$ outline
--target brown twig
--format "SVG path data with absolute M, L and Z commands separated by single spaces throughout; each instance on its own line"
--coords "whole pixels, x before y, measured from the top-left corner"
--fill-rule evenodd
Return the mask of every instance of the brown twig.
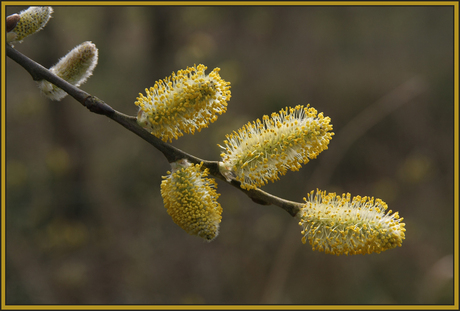
M 6 55 L 25 69 L 32 77 L 34 81 L 46 80 L 65 91 L 72 97 L 94 113 L 103 115 L 115 121 L 153 146 L 161 152 L 170 163 L 182 159 L 186 159 L 193 163 L 197 164 L 203 162 L 203 168 L 207 168 L 211 175 L 228 183 L 243 192 L 257 204 L 266 205 L 274 205 L 283 209 L 294 218 L 303 204 L 283 199 L 258 189 L 245 190 L 240 187 L 240 182 L 235 180 L 227 181 L 225 177 L 219 172 L 218 161 L 210 161 L 201 159 L 193 155 L 187 153 L 171 145 L 152 135 L 138 124 L 136 117 L 126 115 L 117 111 L 103 101 L 96 97 L 91 95 L 77 87 L 60 78 L 44 67 L 21 53 L 7 44 L 6 49 Z

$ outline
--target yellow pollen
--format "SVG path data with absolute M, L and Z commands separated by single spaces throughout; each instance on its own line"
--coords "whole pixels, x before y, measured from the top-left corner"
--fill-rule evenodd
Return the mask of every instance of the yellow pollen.
M 279 180 L 279 175 L 283 175 L 289 170 L 299 170 L 302 163 L 307 163 L 310 159 L 315 158 L 321 152 L 326 149 L 333 135 L 330 119 L 320 114 L 313 108 L 299 105 L 294 108 L 286 108 L 277 113 L 272 113 L 270 117 L 266 115 L 253 122 L 249 122 L 237 131 L 226 136 L 225 147 L 221 147 L 227 151 L 222 155 L 223 163 L 233 171 L 236 180 L 240 181 L 245 189 L 251 189 L 265 185 L 269 181 Z M 253 172 L 249 176 L 248 172 Z
M 146 96 L 140 95 L 135 103 L 137 106 L 142 107 L 138 115 L 138 123 L 154 135 L 165 141 L 171 141 L 180 137 L 185 133 L 193 133 L 200 130 L 216 120 L 218 115 L 226 112 L 227 102 L 231 98 L 230 83 L 224 81 L 218 74 L 219 68 L 216 68 L 208 75 L 203 74 L 207 67 L 203 65 L 196 65 L 185 70 L 181 70 L 162 80 L 157 81 L 154 86 L 146 90 Z M 156 122 L 150 122 L 153 118 Z
M 172 164 L 172 173 L 164 177 L 161 186 L 161 192 L 166 210 L 172 218 L 174 222 L 191 235 L 196 235 L 210 241 L 218 235 L 219 224 L 221 221 L 222 208 L 217 201 L 218 195 L 215 189 L 217 185 L 213 179 L 205 178 L 208 174 L 208 170 L 201 171 L 202 163 L 198 165 L 194 165 L 185 160 L 181 160 Z
M 386 213 L 387 205 L 383 200 L 357 196 L 352 199 L 349 193 L 338 196 L 334 193 L 326 194 L 326 192 L 317 190 L 316 195 L 313 190 L 305 199 L 305 203 L 298 215 L 302 229 L 302 242 L 308 240 L 313 249 L 336 255 L 347 254 L 345 255 L 378 253 L 401 245 L 405 237 L 405 225 L 396 213 L 391 216 L 391 210 Z

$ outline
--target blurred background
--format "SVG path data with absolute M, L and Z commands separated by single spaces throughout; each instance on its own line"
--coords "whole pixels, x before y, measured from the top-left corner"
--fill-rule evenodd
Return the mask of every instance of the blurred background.
M 299 222 L 277 206 L 260 206 L 232 187 L 218 180 L 223 216 L 219 236 L 210 243 L 190 235 L 174 224 L 163 206 L 159 185 L 170 166 L 159 151 L 106 117 L 93 114 L 70 97 L 55 103 L 42 96 L 26 70 L 7 58 L 6 149 L 7 182 L 6 187 L 6 304 L 453 304 L 454 167 L 453 146 L 453 8 L 440 6 L 415 7 L 295 6 L 132 6 L 55 6 L 53 16 L 44 30 L 15 45 L 16 49 L 48 68 L 78 44 L 90 40 L 99 48 L 99 62 L 92 77 L 81 87 L 121 112 L 136 116 L 135 98 L 154 82 L 180 69 L 202 63 L 210 70 L 219 66 L 221 77 L 232 84 L 228 112 L 198 134 L 183 136 L 171 144 L 204 159 L 218 160 L 224 136 L 251 121 L 291 105 L 308 104 L 332 119 L 335 134 L 328 149 L 297 172 L 290 172 L 262 189 L 275 195 L 298 202 L 316 187 L 326 191 L 381 198 L 404 218 L 407 231 L 402 247 L 371 255 L 335 256 L 311 250 L 310 245 L 302 245 Z M 7 16 L 28 8 L 7 6 Z

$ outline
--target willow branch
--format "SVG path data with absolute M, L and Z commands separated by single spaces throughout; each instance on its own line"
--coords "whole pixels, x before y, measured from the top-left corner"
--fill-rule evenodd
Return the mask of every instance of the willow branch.
M 182 159 L 186 159 L 193 163 L 199 164 L 203 161 L 203 167 L 208 169 L 210 174 L 216 178 L 220 179 L 243 192 L 257 204 L 266 205 L 274 205 L 283 209 L 294 217 L 298 212 L 303 204 L 283 199 L 266 192 L 259 189 L 254 189 L 248 190 L 240 188 L 240 182 L 235 180 L 227 181 L 225 177 L 221 174 L 218 165 L 219 161 L 208 161 L 187 153 L 171 145 L 152 135 L 138 124 L 136 117 L 130 116 L 117 111 L 100 99 L 91 95 L 77 87 L 60 78 L 44 67 L 21 53 L 9 45 L 6 45 L 6 55 L 25 69 L 31 76 L 34 81 L 46 80 L 60 88 L 66 92 L 77 101 L 94 113 L 103 115 L 115 121 L 128 130 L 132 132 L 150 144 L 162 153 L 170 163 Z

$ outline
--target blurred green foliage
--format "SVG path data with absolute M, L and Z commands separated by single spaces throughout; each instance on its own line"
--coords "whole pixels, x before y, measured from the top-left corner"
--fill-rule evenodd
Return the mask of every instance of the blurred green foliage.
M 14 47 L 48 68 L 75 46 L 89 39 L 99 48 L 99 63 L 92 76 L 82 88 L 124 113 L 136 115 L 135 99 L 140 92 L 176 70 L 202 62 L 210 70 L 220 66 L 222 78 L 232 83 L 228 112 L 199 134 L 183 136 L 172 144 L 204 159 L 219 160 L 219 147 L 226 135 L 246 123 L 287 106 L 309 104 L 332 119 L 335 134 L 328 149 L 297 172 L 291 172 L 262 189 L 299 203 L 309 191 L 316 189 L 379 197 L 405 219 L 407 231 L 403 246 L 377 255 L 338 257 L 312 251 L 308 245 L 302 245 L 298 222 L 276 206 L 259 206 L 231 187 L 219 182 L 223 212 L 220 234 L 211 244 L 189 235 L 174 224 L 165 211 L 160 194 L 160 180 L 170 166 L 157 150 L 107 118 L 92 114 L 70 98 L 54 103 L 41 96 L 29 75 L 13 61 L 7 59 L 6 146 L 7 171 L 6 200 L 7 247 L 6 304 L 453 304 L 453 175 L 453 8 L 440 6 L 333 6 L 111 6 L 58 6 L 46 28 Z M 421 81 L 417 95 L 361 133 L 339 159 L 329 178 L 323 172 L 329 165 L 324 155 L 339 151 L 334 142 L 353 118 L 414 76 Z M 26 8 L 7 6 L 7 16 Z

